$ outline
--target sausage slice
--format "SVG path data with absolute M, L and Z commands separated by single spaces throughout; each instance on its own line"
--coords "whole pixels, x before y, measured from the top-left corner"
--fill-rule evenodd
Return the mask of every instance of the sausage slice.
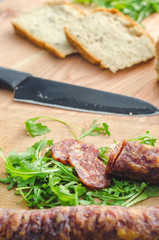
M 108 186 L 110 182 L 110 178 L 106 176 L 106 167 L 103 162 L 99 159 L 99 151 L 94 145 L 81 143 L 76 147 L 73 148 L 68 154 L 69 162 L 75 169 L 79 177 L 84 184 L 91 188 L 100 189 L 104 188 Z
M 67 139 L 63 140 L 53 145 L 51 149 L 51 152 L 54 159 L 66 165 L 70 164 L 69 163 L 68 158 L 68 152 L 73 148 L 77 146 L 80 142 L 76 140 L 72 139 Z

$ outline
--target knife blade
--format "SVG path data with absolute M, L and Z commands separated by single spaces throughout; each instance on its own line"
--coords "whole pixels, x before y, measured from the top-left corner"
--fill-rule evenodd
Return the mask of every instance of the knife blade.
M 51 80 L 49 80 L 33 76 L 30 73 L 26 73 L 6 68 L 0 67 L 0 87 L 5 88 L 9 90 L 14 91 L 14 100 L 24 102 L 49 106 L 53 107 L 73 110 L 80 111 L 97 113 L 104 114 L 113 114 L 140 115 L 144 115 L 159 114 L 159 109 L 153 105 L 145 101 L 136 98 L 118 94 L 88 88 Z

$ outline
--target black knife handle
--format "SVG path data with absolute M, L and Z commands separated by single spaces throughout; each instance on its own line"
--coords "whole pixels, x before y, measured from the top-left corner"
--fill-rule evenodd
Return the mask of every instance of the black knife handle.
M 13 91 L 18 85 L 29 77 L 31 76 L 31 74 L 18 71 L 9 69 L 8 68 L 0 67 L 0 88 L 3 88 Z

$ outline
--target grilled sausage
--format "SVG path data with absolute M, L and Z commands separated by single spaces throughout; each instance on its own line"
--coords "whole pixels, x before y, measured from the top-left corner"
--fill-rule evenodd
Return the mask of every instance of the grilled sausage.
M 146 208 L 146 207 L 123 208 L 118 206 L 95 206 L 60 207 L 56 207 L 48 210 L 26 210 L 17 211 L 0 209 L 0 240 L 159 240 L 159 206 Z
M 147 181 L 151 183 L 159 183 L 159 148 L 148 145 L 140 144 L 137 142 L 125 141 L 123 141 L 117 145 L 114 150 L 112 150 L 109 156 L 109 160 L 106 169 L 106 173 L 111 175 L 129 178 L 134 180 Z

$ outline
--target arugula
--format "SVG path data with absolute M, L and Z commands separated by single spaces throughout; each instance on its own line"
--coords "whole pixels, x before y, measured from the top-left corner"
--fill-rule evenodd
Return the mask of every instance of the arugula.
M 52 190 L 56 196 L 57 196 L 61 203 L 61 205 L 78 205 L 79 203 L 79 197 L 86 193 L 86 188 L 81 185 L 83 184 L 79 184 L 75 181 L 70 182 L 64 185 L 60 184 L 61 185 L 56 185 L 54 181 L 54 176 L 52 175 L 50 175 L 49 179 L 49 183 Z
M 69 127 L 69 128 L 74 126 L 75 127 L 74 125 L 62 120 L 47 116 L 38 116 L 40 117 L 35 117 L 27 120 L 25 123 L 26 128 L 30 135 L 33 137 L 45 134 L 51 131 L 46 125 L 42 125 L 41 123 L 34 122 L 42 118 L 45 118 L 60 122 L 64 124 Z M 110 135 L 109 126 L 105 123 L 97 123 L 97 118 L 95 118 L 90 126 L 90 129 L 86 131 L 85 130 L 84 128 L 82 131 L 82 135 L 77 138 L 74 132 L 70 129 L 71 132 L 75 138 L 76 139 L 80 140 L 85 137 L 88 136 L 96 136 L 102 134 L 106 135 Z
M 136 181 L 122 180 L 113 178 L 112 181 L 111 185 L 108 188 L 100 190 L 90 191 L 86 194 L 92 197 L 96 197 L 100 199 L 102 201 L 98 204 L 114 205 L 128 206 L 126 204 L 124 205 L 125 201 L 127 199 L 131 201 L 130 199 L 134 199 L 134 198 L 136 195 L 141 193 L 147 186 L 144 182 L 142 183 L 134 182 Z M 142 198 L 139 200 L 142 201 Z
M 153 146 L 155 146 L 155 144 L 157 140 L 157 139 L 152 136 L 149 131 L 146 131 L 146 133 L 138 137 L 131 139 L 128 140 L 131 141 L 139 141 L 140 144 L 147 144 Z
M 111 150 L 111 148 L 109 147 L 100 147 L 99 150 L 99 156 L 103 161 L 106 165 L 107 164 L 109 156 L 109 154 Z
M 32 146 L 28 148 L 25 152 L 17 153 L 14 150 L 6 159 L 0 149 L 0 154 L 5 162 L 6 171 L 8 174 L 7 178 L 0 179 L 0 182 L 10 184 L 8 188 L 10 190 L 13 186 L 17 186 L 16 190 L 16 194 L 20 194 L 27 203 L 29 207 L 35 207 L 39 208 L 50 207 L 57 205 L 78 205 L 79 197 L 85 193 L 86 191 L 85 187 L 83 187 L 80 180 L 77 176 L 73 167 L 69 166 L 66 166 L 50 157 L 46 157 L 46 153 L 42 155 L 42 151 L 51 146 L 52 141 L 44 139 L 36 143 Z
M 147 199 L 151 197 L 155 197 L 159 196 L 159 186 L 155 185 L 148 185 L 148 186 L 142 189 L 137 193 L 128 200 L 122 204 L 122 206 L 129 207 L 139 202 Z
M 155 12 L 159 12 L 159 0 L 75 0 L 72 2 L 76 3 L 87 4 L 94 4 L 97 6 L 109 8 L 115 8 L 119 10 L 125 14 L 130 16 L 132 18 L 139 23 L 141 23 L 143 19 Z
M 42 125 L 41 123 L 37 123 L 34 121 L 38 121 L 37 120 L 45 118 L 46 119 L 50 119 L 54 121 L 60 122 L 64 124 L 69 127 L 69 128 L 73 126 L 73 124 L 71 124 L 65 121 L 55 118 L 47 116 L 38 116 L 40 117 L 36 117 L 28 119 L 25 123 L 25 126 L 27 130 L 32 137 L 39 136 L 47 133 L 51 131 L 46 125 Z M 72 133 L 75 138 L 76 140 L 77 138 L 73 131 L 70 128 L 70 132 Z
M 84 128 L 80 137 L 78 137 L 78 140 L 80 140 L 85 137 L 88 136 L 96 136 L 102 134 L 110 136 L 108 135 L 110 135 L 109 126 L 105 123 L 97 123 L 97 118 L 95 118 L 90 126 L 90 129 L 86 131 L 85 130 Z

